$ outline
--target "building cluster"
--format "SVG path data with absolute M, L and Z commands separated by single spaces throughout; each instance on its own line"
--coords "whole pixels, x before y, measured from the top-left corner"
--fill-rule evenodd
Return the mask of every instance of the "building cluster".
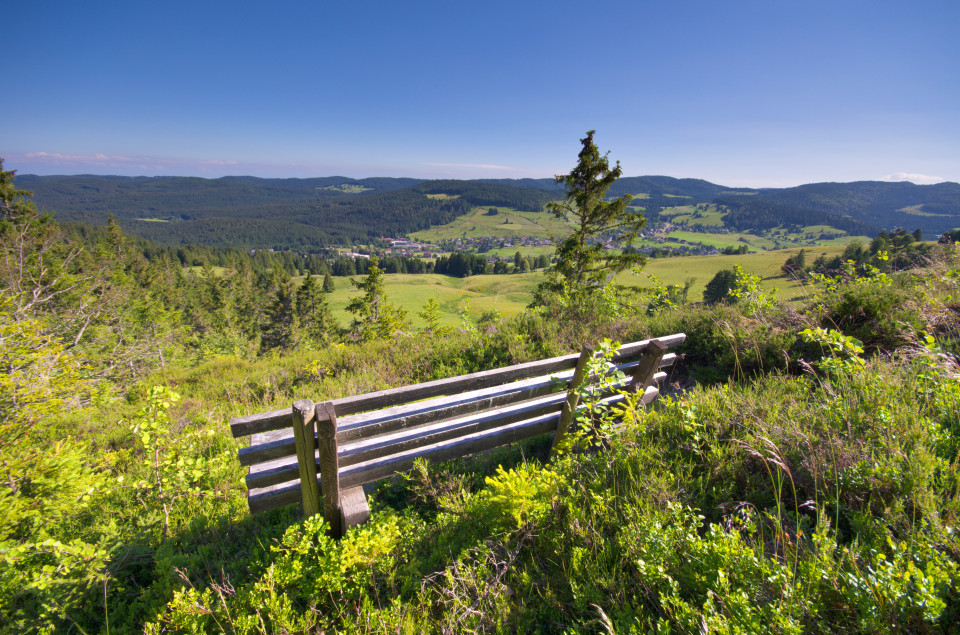
M 438 257 L 441 250 L 437 246 L 426 243 L 415 242 L 403 239 L 387 238 L 381 238 L 381 242 L 385 245 L 383 251 L 386 255 L 395 256 L 429 258 L 434 258 Z
M 474 250 L 481 253 L 494 249 L 514 248 L 518 249 L 542 246 L 554 246 L 554 241 L 548 238 L 521 236 L 501 238 L 487 237 L 469 237 L 465 236 L 460 238 L 444 240 L 439 244 L 442 251 L 463 251 Z

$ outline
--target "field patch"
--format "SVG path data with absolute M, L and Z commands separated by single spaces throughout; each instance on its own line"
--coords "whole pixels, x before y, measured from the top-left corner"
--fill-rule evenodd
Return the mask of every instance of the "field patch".
M 474 238 L 490 237 L 495 239 L 500 238 L 524 236 L 538 238 L 548 238 L 554 235 L 565 235 L 569 230 L 569 224 L 547 212 L 526 212 L 507 207 L 497 207 L 488 206 L 476 208 L 447 224 L 408 234 L 411 238 L 417 241 L 433 243 L 465 237 Z M 497 214 L 493 215 L 489 213 L 490 208 L 497 209 Z
M 941 214 L 923 211 L 924 205 L 920 204 L 899 209 L 898 211 L 908 215 L 924 217 L 950 217 L 950 214 Z
M 373 188 L 364 187 L 357 184 L 339 184 L 316 188 L 322 190 L 334 191 L 342 193 L 355 194 L 371 190 Z

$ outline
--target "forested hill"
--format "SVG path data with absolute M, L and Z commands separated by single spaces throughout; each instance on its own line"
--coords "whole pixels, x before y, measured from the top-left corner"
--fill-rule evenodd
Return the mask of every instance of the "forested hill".
M 17 175 L 17 183 L 35 193 L 35 199 L 42 208 L 55 210 L 65 220 L 90 220 L 89 216 L 110 212 L 119 217 L 128 212 L 152 212 L 160 216 L 189 218 L 199 210 L 222 208 L 226 210 L 251 208 L 278 202 L 298 203 L 362 192 L 380 193 L 403 189 L 421 182 L 417 179 L 378 178 L 358 180 L 342 177 L 331 177 L 304 179 L 264 179 L 244 176 L 209 179 L 193 177 L 132 177 L 87 175 L 69 176 L 51 176 Z
M 768 188 L 760 189 L 727 187 L 698 179 L 680 179 L 664 176 L 621 177 L 607 193 L 615 198 L 628 193 L 641 198 L 637 203 L 646 207 L 650 216 L 655 216 L 659 208 L 686 204 L 717 203 L 729 211 L 724 224 L 737 230 L 760 229 L 793 224 L 805 225 L 824 224 L 855 233 L 898 227 L 913 229 L 920 228 L 926 236 L 934 236 L 960 226 L 960 184 L 949 182 L 932 185 L 918 185 L 907 182 L 866 181 L 845 183 L 814 183 L 791 188 Z M 488 182 L 506 185 L 512 184 L 561 192 L 564 188 L 550 179 L 501 179 Z
M 477 206 L 503 206 L 525 211 L 542 211 L 546 202 L 562 197 L 564 188 L 552 179 L 442 180 L 328 177 L 305 179 L 264 179 L 252 177 L 227 177 L 216 179 L 181 177 L 47 176 L 18 175 L 18 185 L 33 192 L 41 209 L 54 211 L 57 220 L 104 224 L 111 213 L 126 231 L 166 245 L 199 244 L 253 248 L 292 248 L 306 251 L 325 246 L 369 241 L 373 237 L 402 235 L 452 221 Z M 664 176 L 623 177 L 607 192 L 611 197 L 631 193 L 648 218 L 655 221 L 663 207 L 717 203 L 727 227 L 741 231 L 793 225 L 829 225 L 853 234 L 866 234 L 896 227 L 921 230 L 930 238 L 960 226 L 960 183 L 923 184 L 879 182 L 823 183 L 780 189 L 732 188 L 698 179 L 680 179 Z
M 932 236 L 960 226 L 960 184 L 948 182 L 932 185 L 918 185 L 907 182 L 890 182 L 864 181 L 848 183 L 818 183 L 783 189 L 762 190 L 757 198 L 790 206 L 839 215 L 846 215 L 876 227 L 887 228 L 898 226 L 912 229 L 919 228 L 927 235 Z
M 211 179 L 185 177 L 39 176 L 18 176 L 18 185 L 33 192 L 39 208 L 53 211 L 58 220 L 104 224 L 112 214 L 125 230 L 168 246 L 195 243 L 225 247 L 306 249 L 355 242 L 366 242 L 372 237 L 400 235 L 447 223 L 476 206 L 502 206 L 538 212 L 554 195 L 535 189 L 468 181 L 422 181 L 414 179 L 373 178 L 357 180 L 344 177 L 309 179 L 260 179 L 252 177 L 230 177 Z

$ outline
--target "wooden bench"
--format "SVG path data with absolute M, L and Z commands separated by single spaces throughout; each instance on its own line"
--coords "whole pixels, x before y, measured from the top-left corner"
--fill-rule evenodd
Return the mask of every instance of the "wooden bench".
M 417 458 L 433 461 L 452 460 L 554 431 L 554 447 L 570 426 L 579 395 L 575 388 L 583 380 L 593 349 L 586 347 L 580 353 L 318 403 L 306 400 L 297 401 L 290 410 L 280 410 L 231 419 L 233 437 L 251 436 L 251 444 L 238 452 L 241 464 L 250 467 L 246 481 L 251 514 L 300 502 L 307 517 L 322 510 L 335 536 L 368 519 L 369 513 L 362 486 L 410 469 Z M 611 363 L 628 375 L 621 387 L 644 392 L 642 400 L 646 405 L 660 395 L 656 383 L 666 377 L 660 370 L 673 364 L 676 355 L 666 352 L 684 342 L 684 333 L 622 345 Z M 618 391 L 609 391 L 605 397 L 614 402 L 623 398 Z

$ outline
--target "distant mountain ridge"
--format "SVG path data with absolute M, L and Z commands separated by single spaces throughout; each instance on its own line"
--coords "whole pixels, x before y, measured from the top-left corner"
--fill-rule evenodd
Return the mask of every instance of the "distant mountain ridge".
M 898 226 L 914 228 L 918 227 L 928 234 L 941 233 L 960 224 L 960 184 L 948 182 L 930 185 L 919 185 L 907 182 L 891 182 L 861 181 L 848 183 L 818 183 L 777 190 L 761 190 L 761 195 L 768 200 L 776 200 L 793 206 L 835 214 L 851 216 L 884 228 Z
M 203 244 L 249 248 L 262 247 L 306 249 L 353 242 L 368 242 L 372 237 L 401 235 L 448 222 L 478 206 L 504 206 L 526 211 L 542 210 L 546 202 L 562 197 L 563 186 L 550 179 L 431 180 L 385 177 L 358 179 L 340 176 L 284 179 L 235 176 L 210 179 L 195 177 L 49 176 L 17 175 L 17 186 L 33 191 L 39 208 L 53 211 L 57 220 L 104 224 L 111 213 L 126 230 L 163 244 Z M 636 195 L 635 203 L 654 221 L 663 207 L 717 203 L 725 211 L 724 224 L 739 231 L 787 225 L 830 225 L 852 233 L 867 233 L 899 226 L 912 230 L 919 227 L 928 238 L 960 226 L 960 184 L 919 185 L 903 182 L 814 183 L 790 188 L 735 188 L 698 179 L 661 176 L 622 177 L 609 191 L 609 196 Z

